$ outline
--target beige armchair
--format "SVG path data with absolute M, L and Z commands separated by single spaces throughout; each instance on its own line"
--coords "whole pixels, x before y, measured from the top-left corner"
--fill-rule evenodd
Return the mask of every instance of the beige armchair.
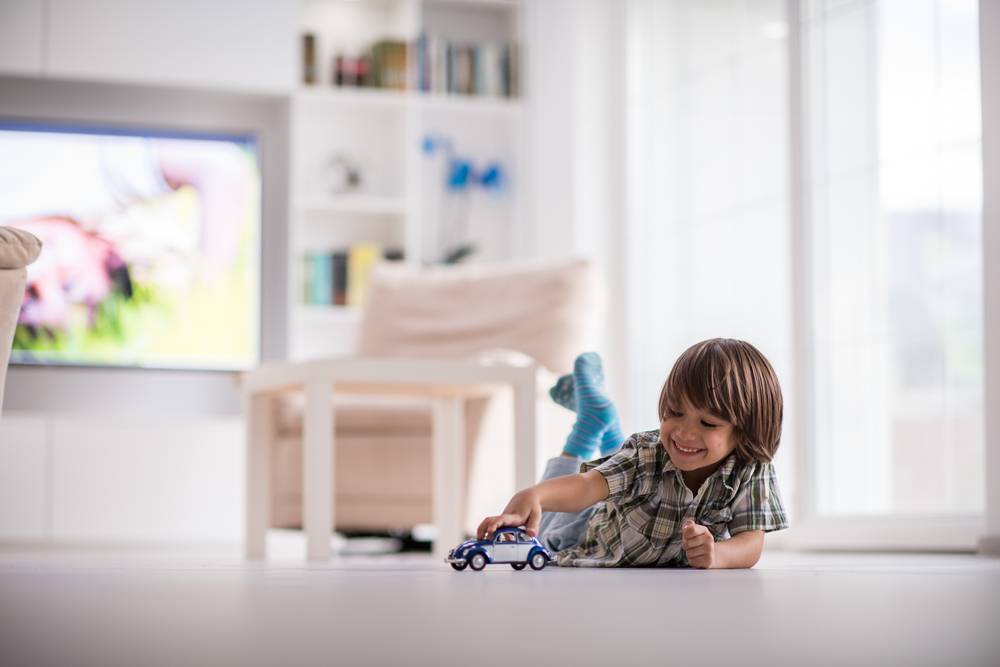
M 8 227 L 0 227 L 0 406 L 3 399 L 5 380 L 15 329 L 23 300 L 26 281 L 26 267 L 37 258 L 41 250 L 41 242 L 33 235 L 22 230 Z
M 407 359 L 462 358 L 497 350 L 511 350 L 531 357 L 543 367 L 536 410 L 539 454 L 543 457 L 557 453 L 572 422 L 572 414 L 550 402 L 544 389 L 557 375 L 571 370 L 574 355 L 593 346 L 597 306 L 591 268 L 585 260 L 423 268 L 384 264 L 374 269 L 360 327 L 358 356 Z M 404 531 L 418 524 L 432 522 L 431 409 L 428 399 L 354 399 L 336 398 L 334 483 L 334 525 L 338 530 Z M 471 532 L 484 514 L 495 512 L 513 488 L 511 453 L 513 407 L 509 391 L 465 401 L 466 502 L 462 511 L 465 530 Z M 291 394 L 278 400 L 271 451 L 271 526 L 298 527 L 303 523 L 302 417 L 304 400 L 301 394 Z

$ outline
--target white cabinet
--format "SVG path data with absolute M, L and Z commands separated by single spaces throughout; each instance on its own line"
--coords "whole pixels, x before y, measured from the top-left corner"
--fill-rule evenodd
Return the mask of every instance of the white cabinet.
M 52 78 L 195 87 L 237 91 L 287 94 L 296 82 L 298 54 L 298 6 L 286 0 L 161 0 L 137 2 L 133 0 L 5 0 L 0 6 L 0 70 Z
M 241 539 L 243 522 L 243 428 L 241 419 L 144 418 L 99 420 L 89 417 L 64 416 L 52 420 L 52 539 L 58 542 L 93 541 L 124 542 L 172 542 L 235 543 Z
M 236 543 L 242 538 L 244 497 L 244 431 L 241 417 L 143 416 L 131 417 L 63 414 L 5 413 L 0 421 L 0 542 L 49 541 L 60 543 Z
M 47 426 L 44 419 L 27 416 L 5 414 L 0 422 L 0 540 L 25 541 L 40 541 L 47 537 L 48 527 L 49 487 L 47 437 Z
M 10 74 L 30 76 L 40 76 L 43 70 L 43 34 L 44 0 L 3 0 L 0 4 L 0 74 Z

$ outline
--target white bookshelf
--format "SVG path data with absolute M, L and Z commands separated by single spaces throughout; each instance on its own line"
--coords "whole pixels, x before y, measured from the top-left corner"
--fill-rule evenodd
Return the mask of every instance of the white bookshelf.
M 315 34 L 317 82 L 298 86 L 291 99 L 290 230 L 290 287 L 289 356 L 294 359 L 351 353 L 355 342 L 360 310 L 355 307 L 306 304 L 304 255 L 341 250 L 359 242 L 374 242 L 383 248 L 402 250 L 408 264 L 435 263 L 442 257 L 441 220 L 464 220 L 464 239 L 478 248 L 469 261 L 494 260 L 513 256 L 513 230 L 520 224 L 521 190 L 518 185 L 524 103 L 521 98 L 417 91 L 411 74 L 408 90 L 393 90 L 332 85 L 334 54 L 358 55 L 382 38 L 413 42 L 422 33 L 457 43 L 478 44 L 516 43 L 523 54 L 521 6 L 517 0 L 302 0 L 300 32 Z M 445 189 L 446 157 L 440 150 L 429 156 L 421 149 L 427 137 L 446 138 L 459 156 L 471 160 L 476 169 L 499 162 L 508 178 L 500 193 L 474 190 L 458 197 Z M 331 164 L 337 154 L 359 165 L 361 185 L 351 191 L 336 191 Z M 518 78 L 523 81 L 522 56 L 518 56 Z

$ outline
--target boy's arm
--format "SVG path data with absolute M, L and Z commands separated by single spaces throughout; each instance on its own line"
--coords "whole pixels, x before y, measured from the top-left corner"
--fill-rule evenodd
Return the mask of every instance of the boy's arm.
M 764 530 L 744 531 L 726 540 L 715 543 L 716 563 L 711 567 L 720 568 L 752 568 L 758 561 L 762 552 L 764 541 Z
M 594 469 L 585 473 L 566 475 L 550 479 L 523 490 L 514 495 L 501 515 L 488 517 L 482 521 L 477 530 L 477 536 L 482 539 L 495 532 L 496 529 L 505 526 L 524 526 L 530 535 L 536 535 L 542 511 L 573 512 L 580 511 L 608 497 L 609 487 L 603 475 Z
M 751 568 L 759 561 L 764 541 L 764 530 L 753 530 L 741 532 L 727 540 L 716 542 L 710 530 L 689 520 L 683 526 L 683 547 L 690 565 L 699 568 Z

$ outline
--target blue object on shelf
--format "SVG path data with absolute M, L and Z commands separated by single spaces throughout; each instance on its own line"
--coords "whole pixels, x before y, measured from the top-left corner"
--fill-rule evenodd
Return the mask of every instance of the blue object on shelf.
M 469 161 L 459 158 L 452 158 L 449 165 L 449 172 L 447 184 L 448 189 L 453 190 L 460 190 L 464 189 L 470 185 L 473 177 L 472 166 Z
M 480 178 L 481 185 L 486 189 L 493 189 L 498 190 L 502 187 L 504 178 L 502 167 L 497 163 L 490 163 L 485 169 Z

